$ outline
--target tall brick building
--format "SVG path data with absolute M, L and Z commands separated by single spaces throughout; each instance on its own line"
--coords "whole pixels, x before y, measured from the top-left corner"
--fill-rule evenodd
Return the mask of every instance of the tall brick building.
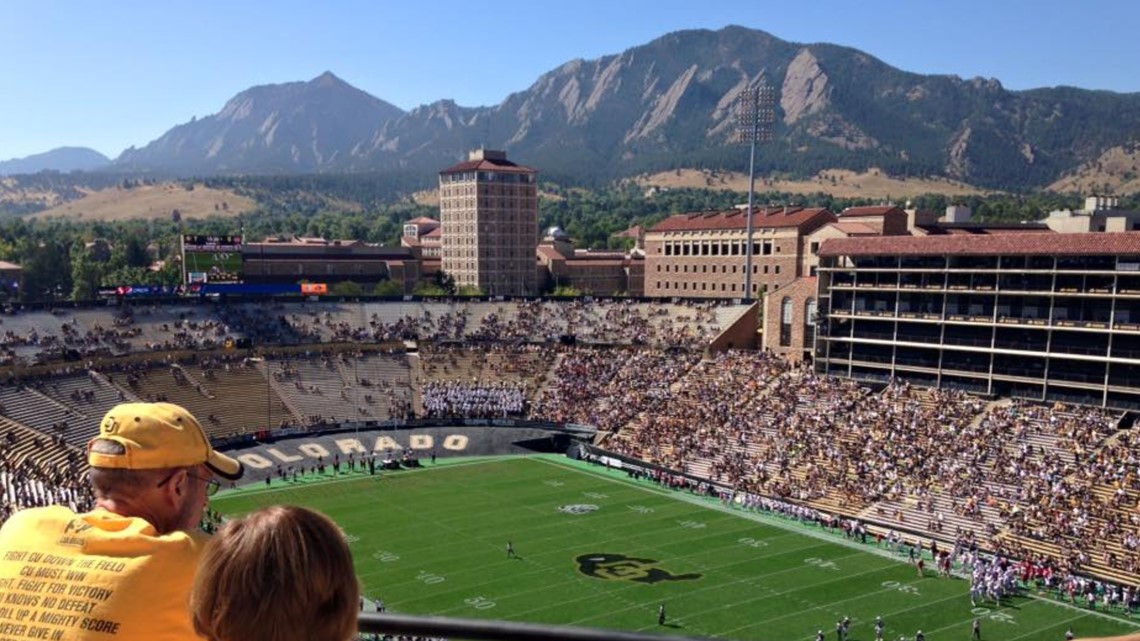
M 453 277 L 458 286 L 476 286 L 488 295 L 533 295 L 537 293 L 535 256 L 538 239 L 537 171 L 508 161 L 505 152 L 481 149 L 471 152 L 469 160 L 440 172 L 440 213 L 442 228 L 442 269 Z

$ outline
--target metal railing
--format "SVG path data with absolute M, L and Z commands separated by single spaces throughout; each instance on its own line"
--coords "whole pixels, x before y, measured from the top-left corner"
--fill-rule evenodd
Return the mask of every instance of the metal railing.
M 441 637 L 449 639 L 462 639 L 496 641 L 662 641 L 662 635 L 619 631 L 560 625 L 553 625 L 444 617 L 393 614 L 361 613 L 358 619 L 358 630 L 363 634 L 410 635 L 422 637 Z M 711 641 L 706 638 L 669 635 L 669 641 Z

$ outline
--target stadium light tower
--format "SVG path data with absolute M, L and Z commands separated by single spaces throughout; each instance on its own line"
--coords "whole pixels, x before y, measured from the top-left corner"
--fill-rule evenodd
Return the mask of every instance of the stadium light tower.
M 750 301 L 752 296 L 753 246 L 754 170 L 756 146 L 758 142 L 769 142 L 772 138 L 772 129 L 775 117 L 774 107 L 775 91 L 764 79 L 756 86 L 747 88 L 737 97 L 737 129 L 739 143 L 750 143 L 749 184 L 746 223 L 746 243 L 745 288 L 744 301 Z

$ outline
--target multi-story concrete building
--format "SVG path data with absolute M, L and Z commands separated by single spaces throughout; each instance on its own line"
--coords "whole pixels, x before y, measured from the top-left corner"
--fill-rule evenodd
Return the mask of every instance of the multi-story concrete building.
M 747 215 L 744 209 L 683 214 L 670 217 L 645 232 L 645 295 L 703 298 L 740 298 L 745 296 L 746 240 Z M 752 299 L 801 277 L 804 265 L 805 239 L 813 230 L 836 220 L 836 216 L 825 208 L 774 207 L 758 209 L 753 213 L 752 260 Z
M 458 286 L 473 286 L 490 295 L 533 295 L 537 293 L 536 276 L 536 249 L 538 241 L 537 171 L 508 161 L 505 152 L 480 149 L 472 152 L 468 160 L 440 172 L 440 213 L 442 228 L 442 269 L 453 277 Z
M 866 380 L 906 379 L 924 385 L 952 387 L 988 394 L 1075 402 L 1134 410 L 1140 408 L 1140 233 L 1051 233 L 841 238 L 824 241 L 820 251 L 815 363 L 820 372 Z

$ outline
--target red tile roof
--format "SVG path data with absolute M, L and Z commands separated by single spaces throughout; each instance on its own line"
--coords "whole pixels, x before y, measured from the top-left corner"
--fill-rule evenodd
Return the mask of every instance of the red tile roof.
M 430 238 L 442 238 L 442 227 L 436 227 L 421 236 L 421 238 L 427 239 Z
M 538 173 L 535 169 L 523 166 L 507 160 L 489 159 L 471 160 L 455 165 L 440 172 L 442 174 L 458 173 L 472 171 L 490 171 L 512 173 Z
M 409 220 L 404 224 L 415 224 L 419 225 L 428 224 L 434 224 L 438 225 L 440 221 L 427 217 L 422 216 Z
M 984 235 L 1018 233 L 1054 233 L 1045 223 L 1005 224 L 969 223 L 937 223 L 929 225 L 916 225 L 916 229 L 920 230 L 927 235 Z
M 549 245 L 539 245 L 537 248 L 537 252 L 550 260 L 565 260 L 566 257 Z
M 702 212 L 674 215 L 652 227 L 649 232 L 701 231 L 718 230 L 744 230 L 747 226 L 746 211 L 739 209 L 735 210 Z M 821 224 L 825 222 L 834 222 L 835 216 L 825 208 L 812 208 L 808 209 L 796 207 L 787 208 L 774 207 L 763 209 L 757 209 L 753 215 L 753 229 L 800 227 L 818 219 Z
M 844 210 L 837 215 L 841 218 L 859 217 L 870 216 L 882 216 L 892 212 L 897 212 L 901 214 L 906 214 L 900 209 L 893 206 L 866 206 L 862 207 L 851 207 Z
M 824 240 L 819 252 L 820 256 L 933 255 L 1057 255 L 1140 254 L 1140 232 L 1088 233 L 1017 233 L 989 235 L 900 236 L 845 238 Z
M 881 235 L 881 228 L 860 222 L 850 221 L 844 221 L 840 221 L 832 224 L 833 227 L 841 231 L 849 236 L 860 235 Z

